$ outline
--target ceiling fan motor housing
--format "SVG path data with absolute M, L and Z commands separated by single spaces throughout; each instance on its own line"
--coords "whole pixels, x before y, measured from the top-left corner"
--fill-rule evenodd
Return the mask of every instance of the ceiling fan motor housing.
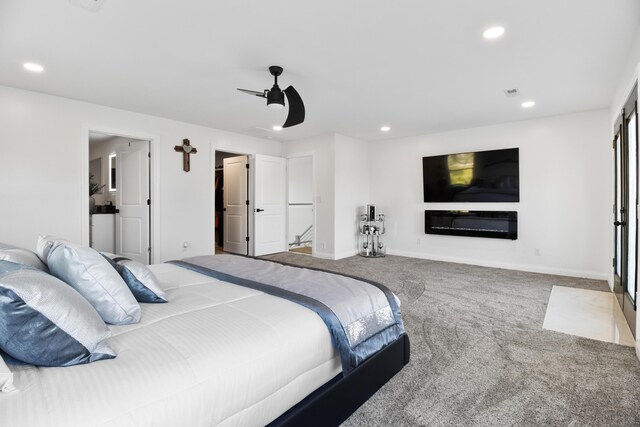
M 283 108 L 285 104 L 284 98 L 284 94 L 277 84 L 272 87 L 272 88 L 267 94 L 267 106 L 274 108 Z

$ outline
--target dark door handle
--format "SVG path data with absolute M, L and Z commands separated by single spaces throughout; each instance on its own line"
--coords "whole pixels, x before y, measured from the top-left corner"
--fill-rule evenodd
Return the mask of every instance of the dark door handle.
M 263 209 L 258 208 L 254 210 L 257 212 L 262 212 L 265 210 Z
M 626 222 L 624 221 L 615 221 L 614 224 L 616 226 L 622 226 L 620 225 L 625 226 L 626 224 Z
M 120 212 L 119 209 L 115 209 L 115 213 L 118 214 Z

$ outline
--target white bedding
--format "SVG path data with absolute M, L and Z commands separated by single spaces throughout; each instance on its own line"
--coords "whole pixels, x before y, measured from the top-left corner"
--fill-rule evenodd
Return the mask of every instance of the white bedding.
M 11 366 L 18 392 L 0 394 L 0 426 L 212 426 L 261 426 L 267 424 L 341 371 L 340 360 L 332 345 L 329 333 L 323 321 L 312 311 L 289 301 L 230 284 L 169 264 L 151 265 L 167 294 L 168 304 L 142 304 L 141 324 L 111 327 L 113 334 L 108 343 L 119 354 L 115 359 L 65 368 L 37 368 L 30 366 Z

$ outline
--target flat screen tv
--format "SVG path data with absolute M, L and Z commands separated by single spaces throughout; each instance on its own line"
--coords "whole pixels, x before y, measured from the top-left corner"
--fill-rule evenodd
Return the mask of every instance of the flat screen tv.
M 424 202 L 519 202 L 519 148 L 506 149 L 423 157 L 423 168 Z

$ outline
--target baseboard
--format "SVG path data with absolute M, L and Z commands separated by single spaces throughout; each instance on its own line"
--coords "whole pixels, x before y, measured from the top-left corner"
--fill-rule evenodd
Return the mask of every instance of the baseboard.
M 550 267 L 505 263 L 497 261 L 489 261 L 469 259 L 428 254 L 418 252 L 402 251 L 389 248 L 388 253 L 391 255 L 395 255 L 432 260 L 489 267 L 530 272 L 565 276 L 583 278 L 587 278 L 599 280 L 609 280 L 608 275 L 599 272 L 565 269 Z
M 343 252 L 334 256 L 334 259 L 337 260 L 354 256 L 358 254 L 358 252 L 357 250 L 353 250 L 351 251 Z
M 350 251 L 341 253 L 339 254 L 335 254 L 319 252 L 313 252 L 313 256 L 318 258 L 332 260 L 337 260 L 353 256 L 358 254 L 358 252 L 354 250 L 355 251 Z
M 312 254 L 313 258 L 314 257 L 323 259 L 334 260 L 334 255 L 330 253 L 316 252 L 314 251 Z
M 640 360 L 640 341 L 636 340 L 635 345 L 635 350 L 637 358 Z

